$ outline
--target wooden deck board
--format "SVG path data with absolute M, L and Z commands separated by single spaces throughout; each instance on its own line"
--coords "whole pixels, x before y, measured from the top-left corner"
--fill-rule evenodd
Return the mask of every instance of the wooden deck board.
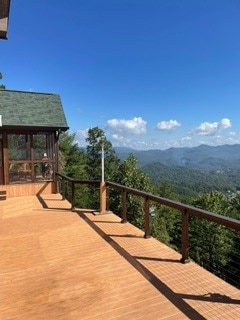
M 236 289 L 192 262 L 185 265 L 179 263 L 180 255 L 155 239 L 144 239 L 142 231 L 129 224 L 121 224 L 119 218 L 113 214 L 100 215 L 96 216 L 86 210 L 71 212 L 69 202 L 61 200 L 60 195 L 42 195 L 42 200 L 34 196 L 10 198 L 0 203 L 0 316 L 1 320 L 38 320 L 58 319 L 70 320 L 74 319 L 89 320 L 120 320 L 131 319 L 135 320 L 190 319 L 232 319 L 239 319 L 240 311 L 240 292 Z

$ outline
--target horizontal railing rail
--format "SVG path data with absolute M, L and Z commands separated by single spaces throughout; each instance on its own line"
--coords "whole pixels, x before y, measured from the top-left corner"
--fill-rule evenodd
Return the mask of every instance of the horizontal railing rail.
M 127 222 L 126 201 L 126 197 L 128 193 L 143 197 L 145 201 L 144 203 L 145 221 L 145 233 L 144 237 L 146 238 L 150 237 L 150 207 L 149 202 L 152 201 L 180 211 L 182 215 L 182 221 L 181 248 L 181 252 L 182 256 L 181 261 L 183 263 L 189 262 L 189 217 L 193 216 L 209 221 L 214 222 L 218 224 L 229 228 L 239 232 L 240 230 L 240 221 L 232 218 L 198 208 L 165 198 L 149 193 L 115 183 L 106 181 L 107 186 L 116 189 L 121 190 L 122 194 L 122 204 L 121 209 L 122 222 Z
M 71 209 L 73 210 L 75 206 L 75 197 L 76 191 L 75 193 L 76 185 L 85 185 L 83 184 L 90 185 L 94 185 L 98 186 L 100 183 L 100 181 L 98 180 L 88 180 L 74 179 L 58 172 L 56 172 L 56 177 L 58 182 L 62 182 L 61 190 L 59 190 L 64 200 L 66 198 L 67 184 L 70 184 L 71 193 L 71 197 L 72 198 L 68 199 L 71 203 Z M 59 185 L 58 188 L 59 189 Z
M 129 187 L 124 186 L 120 184 L 106 181 L 106 187 L 115 189 L 120 190 L 121 194 L 121 215 L 122 223 L 127 223 L 127 194 L 131 194 L 142 197 L 144 200 L 144 224 L 145 232 L 144 237 L 148 239 L 151 235 L 150 224 L 150 202 L 155 202 L 177 210 L 181 212 L 182 219 L 181 238 L 181 262 L 185 263 L 189 261 L 189 217 L 194 216 L 208 221 L 213 222 L 239 232 L 240 230 L 240 221 L 226 216 L 208 211 L 189 205 L 162 197 L 153 194 Z M 72 195 L 71 200 L 72 205 L 72 209 L 74 208 L 75 198 L 74 200 L 75 191 L 75 187 L 77 184 L 100 185 L 101 181 L 97 180 L 76 180 L 68 177 L 59 173 L 56 173 L 57 178 L 63 180 L 63 188 L 62 192 L 64 198 L 64 187 L 66 182 L 71 184 Z M 100 196 L 101 198 L 101 191 Z
M 135 189 L 130 187 L 126 187 L 122 185 L 115 183 L 106 181 L 107 186 L 117 189 L 124 190 L 129 193 L 140 196 L 144 198 L 148 198 L 148 200 L 159 203 L 186 213 L 187 211 L 191 215 L 210 221 L 215 222 L 224 226 L 228 227 L 237 231 L 240 231 L 240 221 L 235 219 L 218 214 L 188 205 L 172 200 L 165 198 L 149 193 Z
M 56 176 L 57 176 L 63 179 L 64 180 L 68 181 L 75 184 L 84 184 L 95 185 L 99 185 L 100 181 L 101 180 L 89 180 L 75 179 L 62 174 L 58 172 L 56 172 Z

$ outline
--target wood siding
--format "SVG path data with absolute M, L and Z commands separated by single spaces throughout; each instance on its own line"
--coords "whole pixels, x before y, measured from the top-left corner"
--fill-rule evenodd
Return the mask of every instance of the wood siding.
M 27 196 L 42 194 L 48 194 L 55 193 L 56 191 L 55 183 L 46 181 L 41 183 L 40 183 L 12 185 L 0 185 L 0 191 L 5 190 L 6 190 L 6 194 L 7 198 Z

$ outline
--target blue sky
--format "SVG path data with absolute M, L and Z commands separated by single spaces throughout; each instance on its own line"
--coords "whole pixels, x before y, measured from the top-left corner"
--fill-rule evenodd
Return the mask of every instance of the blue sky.
M 8 40 L 0 42 L 1 71 L 4 77 L 1 81 L 8 89 L 56 93 L 61 96 L 70 131 L 75 133 L 80 145 L 84 146 L 87 129 L 97 126 L 103 129 L 114 146 L 126 146 L 138 149 L 166 149 L 172 147 L 192 147 L 203 143 L 213 145 L 240 143 L 240 0 L 104 0 L 34 1 L 12 0 L 9 25 Z

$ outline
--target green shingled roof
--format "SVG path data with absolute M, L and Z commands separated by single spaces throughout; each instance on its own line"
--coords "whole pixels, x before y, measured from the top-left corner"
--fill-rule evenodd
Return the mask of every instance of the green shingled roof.
M 6 90 L 0 90 L 0 115 L 2 115 L 2 124 L 4 128 L 4 126 L 33 127 L 41 127 L 56 128 L 64 130 L 68 130 L 68 127 L 62 105 L 61 100 L 59 95 L 55 94 L 42 93 Z

